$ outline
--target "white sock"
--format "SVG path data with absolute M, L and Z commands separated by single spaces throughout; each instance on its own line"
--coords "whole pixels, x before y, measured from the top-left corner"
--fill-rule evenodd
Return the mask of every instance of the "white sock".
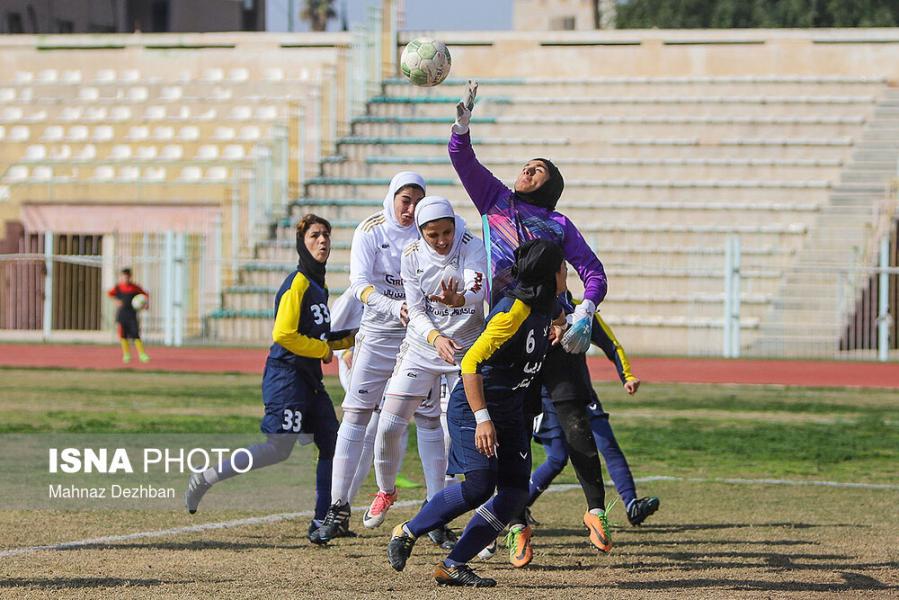
M 213 485 L 219 481 L 219 475 L 215 468 L 210 467 L 203 472 L 203 476 L 207 484 Z
M 349 491 L 361 457 L 367 424 L 353 424 L 348 422 L 345 417 L 339 428 L 332 473 L 332 490 L 331 497 L 332 503 L 340 502 L 344 503 L 349 502 Z
M 447 463 L 444 448 L 444 438 L 442 429 L 438 427 L 430 429 L 418 426 L 417 431 L 418 448 L 423 468 L 427 489 L 427 497 L 431 498 L 445 488 L 445 480 Z
M 595 508 L 589 510 L 590 513 L 597 516 L 604 514 L 604 510 L 599 508 Z
M 398 474 L 405 449 L 401 445 L 402 434 L 408 428 L 408 420 L 398 415 L 384 411 L 380 416 L 378 431 L 375 442 L 375 458 L 374 463 L 376 479 L 380 490 L 386 492 L 395 491 L 396 478 Z
M 380 413 L 376 411 L 373 413 L 366 430 L 362 452 L 350 488 L 348 501 L 352 503 L 357 495 L 359 490 L 364 482 L 366 481 L 371 470 L 374 451 L 374 447 Z

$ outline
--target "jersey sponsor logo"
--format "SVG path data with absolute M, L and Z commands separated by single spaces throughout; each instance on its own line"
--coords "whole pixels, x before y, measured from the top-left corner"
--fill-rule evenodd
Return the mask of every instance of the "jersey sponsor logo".
M 386 249 L 390 247 L 390 244 L 386 243 L 382 243 L 380 247 L 383 249 Z
M 395 276 L 391 274 L 385 274 L 385 280 L 389 285 L 398 286 L 403 286 L 403 279 Z
M 357 389 L 357 393 L 361 395 L 367 394 L 370 392 L 366 389 L 359 389 L 358 391 Z
M 476 292 L 480 291 L 483 285 L 483 273 L 475 272 L 474 280 L 472 285 L 470 289 L 472 292 Z
M 417 373 L 416 373 L 412 371 L 408 371 L 404 374 L 408 377 L 411 378 L 417 378 Z

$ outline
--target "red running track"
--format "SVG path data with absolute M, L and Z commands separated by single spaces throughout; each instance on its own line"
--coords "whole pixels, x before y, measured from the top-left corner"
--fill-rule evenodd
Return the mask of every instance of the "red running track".
M 899 365 L 892 363 L 821 361 L 733 360 L 696 358 L 633 358 L 633 372 L 645 382 L 670 383 L 712 383 L 796 385 L 801 386 L 899 388 Z M 129 365 L 122 364 L 118 345 L 0 344 L 0 367 L 41 367 L 73 369 L 108 369 L 222 373 L 229 372 L 261 374 L 267 352 L 265 348 L 194 347 L 181 348 L 148 347 L 152 359 L 149 364 L 141 364 L 135 360 Z M 591 372 L 596 381 L 616 380 L 616 376 L 611 364 L 602 357 L 589 358 Z M 336 365 L 325 365 L 325 374 L 336 374 Z

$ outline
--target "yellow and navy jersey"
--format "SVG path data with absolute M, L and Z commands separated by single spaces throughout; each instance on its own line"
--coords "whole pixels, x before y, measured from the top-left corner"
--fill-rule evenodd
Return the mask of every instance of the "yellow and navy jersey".
M 292 273 L 285 279 L 275 297 L 275 321 L 272 333 L 273 344 L 270 349 L 269 358 L 291 364 L 306 375 L 307 382 L 316 386 L 321 386 L 322 375 L 321 360 L 327 356 L 330 350 L 346 348 L 352 345 L 352 336 L 347 336 L 342 339 L 329 342 L 332 337 L 330 326 L 331 318 L 327 304 L 328 296 L 327 290 L 309 279 L 298 269 Z
M 505 296 L 494 307 L 488 316 L 484 330 L 465 355 L 461 363 L 461 374 L 482 374 L 485 398 L 491 410 L 520 410 L 526 390 L 540 370 L 549 346 L 549 331 L 553 316 L 536 311 L 520 300 Z M 559 312 L 560 307 L 556 306 L 553 312 Z
M 595 315 L 591 336 L 591 341 L 602 350 L 610 361 L 614 364 L 620 380 L 623 384 L 629 381 L 637 379 L 632 373 L 629 360 L 623 348 L 609 325 L 603 320 L 598 312 Z

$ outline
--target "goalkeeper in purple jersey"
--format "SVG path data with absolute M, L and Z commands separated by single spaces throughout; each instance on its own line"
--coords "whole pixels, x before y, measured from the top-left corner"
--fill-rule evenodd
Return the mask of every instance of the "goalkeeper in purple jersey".
M 529 240 L 544 239 L 558 244 L 562 249 L 564 258 L 577 272 L 584 284 L 584 298 L 577 306 L 565 306 L 570 326 L 560 345 L 549 349 L 541 375 L 542 386 L 548 391 L 565 435 L 566 447 L 587 501 L 584 523 L 590 533 L 590 541 L 599 551 L 610 552 L 612 543 L 605 511 L 605 494 L 601 465 L 588 420 L 586 408 L 592 401 L 592 387 L 585 354 L 589 347 L 594 313 L 607 292 L 607 281 L 603 266 L 574 224 L 555 209 L 564 188 L 563 176 L 550 160 L 543 158 L 533 159 L 524 164 L 511 190 L 478 161 L 471 145 L 469 125 L 477 88 L 476 82 L 469 82 L 467 96 L 457 106 L 457 116 L 448 147 L 451 161 L 466 191 L 485 220 L 485 241 L 490 249 L 491 291 L 493 305 L 515 285 L 511 272 L 516 248 Z M 536 386 L 528 407 L 533 414 L 539 413 L 540 387 Z

